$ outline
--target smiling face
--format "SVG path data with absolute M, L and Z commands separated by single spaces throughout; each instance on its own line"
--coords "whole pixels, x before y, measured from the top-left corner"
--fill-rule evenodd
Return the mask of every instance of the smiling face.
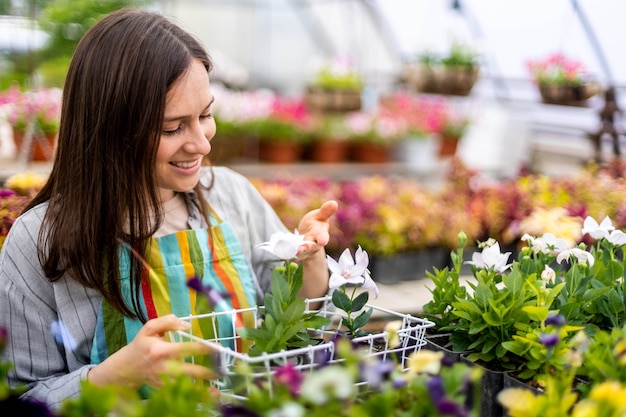
M 210 141 L 216 133 L 216 127 L 211 110 L 213 99 L 210 88 L 209 76 L 207 71 L 200 61 L 193 60 L 189 70 L 175 83 L 167 94 L 167 99 L 160 141 L 156 159 L 156 174 L 162 203 L 172 198 L 175 192 L 183 192 L 191 190 L 199 181 L 202 158 L 209 153 L 211 149 Z

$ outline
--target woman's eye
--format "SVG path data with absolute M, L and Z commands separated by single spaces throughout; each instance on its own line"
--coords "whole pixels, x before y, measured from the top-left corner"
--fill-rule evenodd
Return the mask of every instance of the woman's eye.
M 182 128 L 180 126 L 173 130 L 163 130 L 163 133 L 166 135 L 175 135 L 181 132 L 182 132 Z
M 207 114 L 199 116 L 204 119 L 212 118 L 213 116 L 212 112 Z

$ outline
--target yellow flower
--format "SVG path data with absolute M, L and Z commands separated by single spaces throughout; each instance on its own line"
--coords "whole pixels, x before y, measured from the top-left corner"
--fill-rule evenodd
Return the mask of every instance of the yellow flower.
M 48 177 L 36 173 L 27 171 L 22 173 L 14 174 L 5 181 L 5 187 L 9 188 L 22 195 L 29 196 L 33 196 L 42 188 Z
M 607 381 L 595 386 L 592 390 L 589 396 L 590 399 L 605 402 L 617 409 L 620 409 L 626 407 L 626 388 L 616 381 Z
M 407 374 L 411 376 L 418 373 L 438 374 L 441 366 L 441 360 L 444 356 L 444 352 L 436 352 L 428 350 L 421 350 L 414 353 L 409 357 Z
M 507 411 L 507 415 L 511 417 L 529 417 L 537 414 L 537 410 L 534 410 L 537 402 L 537 398 L 530 390 L 519 388 L 510 388 L 502 391 L 497 395 L 498 400 Z
M 395 320 L 387 323 L 384 329 L 385 333 L 385 337 L 387 341 L 389 347 L 394 347 L 400 345 L 400 340 L 398 332 L 402 327 L 402 320 Z

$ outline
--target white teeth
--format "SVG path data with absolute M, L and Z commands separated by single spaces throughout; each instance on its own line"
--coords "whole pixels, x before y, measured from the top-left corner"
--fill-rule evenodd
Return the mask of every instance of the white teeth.
M 194 161 L 192 162 L 172 162 L 171 164 L 178 167 L 183 168 L 190 168 L 195 166 L 197 162 L 198 161 Z

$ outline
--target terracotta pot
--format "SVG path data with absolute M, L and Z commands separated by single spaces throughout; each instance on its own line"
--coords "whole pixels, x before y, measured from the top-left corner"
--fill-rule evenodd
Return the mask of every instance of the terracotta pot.
M 277 141 L 259 141 L 259 160 L 266 162 L 286 164 L 287 163 L 293 163 L 299 161 L 302 149 L 300 144 L 292 141 L 275 140 Z
M 364 141 L 365 142 L 357 142 L 352 144 L 352 159 L 357 162 L 368 163 L 384 163 L 389 162 L 391 153 L 390 148 L 388 145 Z
M 56 151 L 57 136 L 56 132 L 52 133 L 48 133 L 44 136 L 37 136 L 33 137 L 31 145 L 31 151 L 28 159 L 34 161 L 51 161 L 54 157 L 55 149 Z M 22 148 L 24 141 L 25 132 L 21 130 L 13 129 L 13 137 L 16 148 L 16 154 L 18 158 L 22 155 Z
M 460 138 L 448 137 L 444 137 L 442 136 L 439 141 L 438 156 L 442 158 L 453 156 L 456 154 L 457 149 Z
M 323 139 L 312 142 L 309 148 L 309 157 L 312 161 L 324 163 L 333 163 L 344 162 L 348 157 L 349 146 L 347 142 L 340 140 L 326 139 Z

